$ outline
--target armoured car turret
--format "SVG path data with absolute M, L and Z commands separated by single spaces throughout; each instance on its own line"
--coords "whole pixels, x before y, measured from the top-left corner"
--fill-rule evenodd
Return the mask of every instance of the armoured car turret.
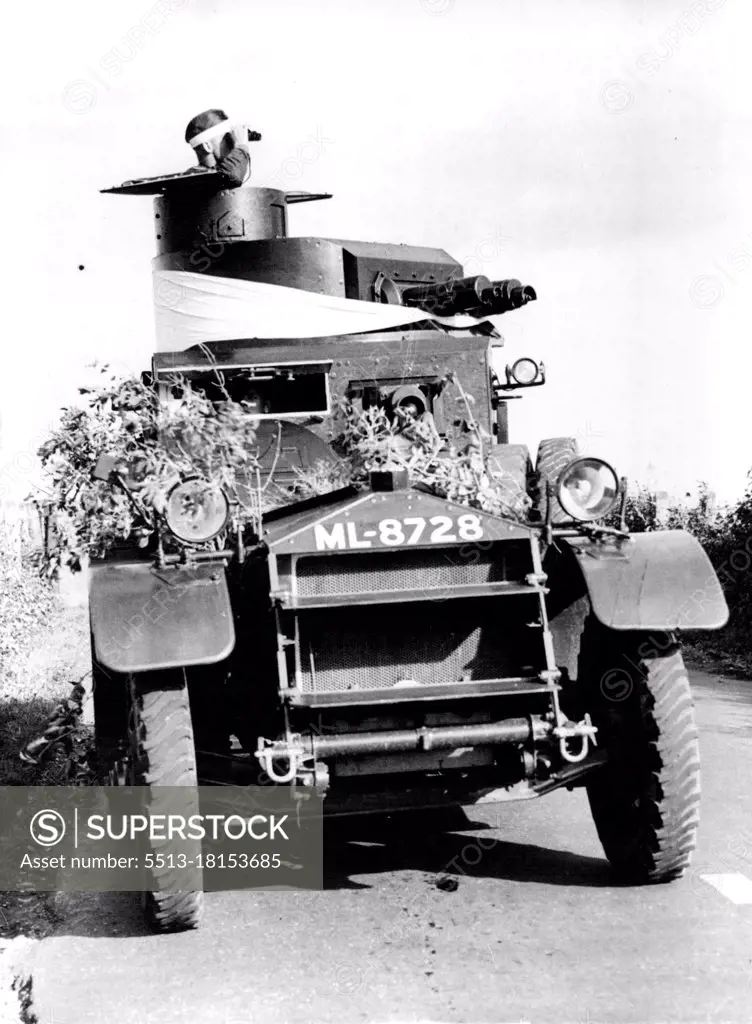
M 202 546 L 191 559 L 166 561 L 136 547 L 92 568 L 91 601 L 97 739 L 101 774 L 112 778 L 129 759 L 143 785 L 193 784 L 214 751 L 242 763 L 275 786 L 319 788 L 330 816 L 530 798 L 564 787 L 585 786 L 603 847 L 615 870 L 638 883 L 671 880 L 687 867 L 697 825 L 697 734 L 678 640 L 683 630 L 719 628 L 728 616 L 720 586 L 700 543 L 682 530 L 639 535 L 603 522 L 623 502 L 625 483 L 603 459 L 580 456 L 573 438 L 543 440 L 533 463 L 525 446 L 510 442 L 506 401 L 546 382 L 540 362 L 525 357 L 498 373 L 501 336 L 488 319 L 537 299 L 531 285 L 464 274 L 462 265 L 441 249 L 287 235 L 288 207 L 327 197 L 252 187 L 215 192 L 209 175 L 180 175 L 128 183 L 110 192 L 154 195 L 156 350 L 150 373 L 166 397 L 177 372 L 211 396 L 221 373 L 222 394 L 254 394 L 262 472 L 290 479 L 304 467 L 339 458 L 332 445 L 342 428 L 343 407 L 429 417 L 445 458 L 468 444 L 482 444 L 486 467 L 513 495 L 504 514 L 436 494 L 400 469 L 385 468 L 360 487 L 349 486 L 267 512 L 224 548 Z M 201 893 L 166 896 L 162 874 L 150 897 L 151 921 L 159 928 L 194 927 L 200 918 Z M 124 646 L 116 641 L 121 623 L 153 599 L 168 578 L 173 599 Z M 209 541 L 217 524 L 208 511 L 193 522 L 193 542 Z M 166 509 L 165 528 L 181 535 L 182 524 Z

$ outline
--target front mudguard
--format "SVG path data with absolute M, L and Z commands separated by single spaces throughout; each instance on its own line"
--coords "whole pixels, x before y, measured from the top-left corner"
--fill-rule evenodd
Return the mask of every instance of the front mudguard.
M 667 530 L 632 535 L 628 539 L 556 538 L 556 545 L 572 553 L 595 617 L 604 625 L 615 630 L 670 631 L 719 629 L 726 624 L 729 612 L 719 580 L 707 555 L 695 537 L 682 530 Z
M 234 647 L 235 637 L 231 607 L 224 566 L 208 562 L 194 567 L 175 566 L 159 569 L 146 562 L 112 562 L 93 566 L 90 571 L 90 614 L 95 658 L 108 670 L 119 673 L 133 673 L 215 663 L 228 657 Z

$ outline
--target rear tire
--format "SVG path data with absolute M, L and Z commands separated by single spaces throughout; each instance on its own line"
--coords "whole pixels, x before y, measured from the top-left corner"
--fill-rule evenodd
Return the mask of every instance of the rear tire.
M 593 818 L 607 858 L 620 878 L 634 882 L 666 882 L 681 876 L 689 864 L 696 843 L 700 798 L 700 769 L 698 737 L 689 682 L 678 645 L 672 635 L 620 632 L 603 627 L 591 615 L 587 620 L 582 639 L 579 681 L 585 690 L 585 703 L 598 729 L 598 746 L 608 754 L 608 762 L 588 777 L 587 790 Z
M 199 814 L 196 759 L 188 691 L 183 670 L 171 672 L 144 673 L 130 678 L 131 704 L 131 746 L 135 784 L 150 787 L 150 813 L 157 815 L 175 812 L 168 787 L 191 787 L 192 793 L 186 797 L 189 806 L 181 808 L 186 815 Z M 189 865 L 182 869 L 177 866 L 153 869 L 145 899 L 146 921 L 153 930 L 159 932 L 175 932 L 199 927 L 203 912 L 203 891 L 195 886 L 201 883 L 201 869 Z M 201 840 L 182 840 L 174 845 L 168 840 L 152 843 L 153 852 L 164 856 L 165 863 L 194 862 L 201 853 Z
M 540 521 L 546 520 L 548 508 L 548 483 L 554 487 L 563 469 L 574 459 L 578 457 L 579 451 L 577 441 L 570 437 L 560 437 L 541 440 L 537 453 L 533 491 L 533 505 L 536 517 Z M 551 522 L 557 523 L 572 519 L 563 509 L 555 493 L 552 495 Z

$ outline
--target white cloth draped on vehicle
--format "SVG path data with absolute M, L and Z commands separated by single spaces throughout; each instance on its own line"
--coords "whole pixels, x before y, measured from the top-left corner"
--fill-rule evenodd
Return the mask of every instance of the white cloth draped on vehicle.
M 417 309 L 326 295 L 284 286 L 182 271 L 156 270 L 153 275 L 157 352 L 181 351 L 202 343 L 257 338 L 306 338 L 376 331 L 431 320 L 459 328 L 476 325 L 481 321 L 469 316 L 441 318 Z

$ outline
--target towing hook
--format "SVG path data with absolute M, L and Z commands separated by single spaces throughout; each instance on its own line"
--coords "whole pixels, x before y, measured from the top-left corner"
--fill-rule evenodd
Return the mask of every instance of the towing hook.
M 287 747 L 283 755 L 275 754 L 274 745 L 265 746 L 266 741 L 261 737 L 259 747 L 255 755 L 268 777 L 277 784 L 287 784 L 293 781 L 297 776 L 302 758 L 302 751 Z M 278 772 L 274 765 L 274 761 L 284 761 L 286 757 L 288 761 L 287 771 Z
M 561 737 L 559 740 L 559 748 L 562 759 L 570 763 L 576 763 L 584 760 L 587 755 L 589 747 L 589 741 L 587 735 L 582 735 L 580 749 L 575 755 L 568 747 L 568 737 Z
M 560 755 L 563 760 L 570 763 L 577 763 L 583 761 L 588 754 L 591 744 L 595 746 L 597 742 L 595 736 L 598 727 L 593 726 L 589 713 L 586 713 L 582 722 L 558 727 L 553 730 L 553 734 L 558 738 Z M 568 748 L 568 741 L 575 738 L 580 738 L 580 746 L 575 754 Z

